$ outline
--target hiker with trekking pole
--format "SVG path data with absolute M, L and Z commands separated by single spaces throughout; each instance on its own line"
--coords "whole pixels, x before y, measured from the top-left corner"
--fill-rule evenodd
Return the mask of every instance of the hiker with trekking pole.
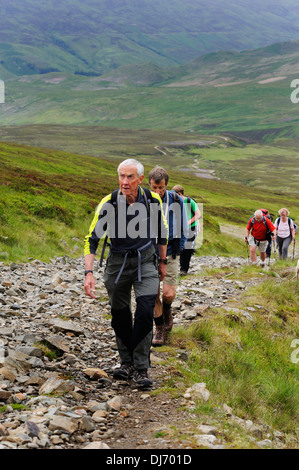
M 295 238 L 298 227 L 294 222 L 289 216 L 289 212 L 287 208 L 283 208 L 278 211 L 279 217 L 275 220 L 274 225 L 277 231 L 276 239 L 278 248 L 279 254 L 280 259 L 288 259 L 288 251 L 289 245 L 293 242 L 293 258 L 294 260 L 295 246 L 296 241 Z
M 260 256 L 260 266 L 263 267 L 265 266 L 266 253 L 268 242 L 275 238 L 276 230 L 273 224 L 270 219 L 270 215 L 268 211 L 264 209 L 258 209 L 254 214 L 249 220 L 246 229 L 245 242 L 249 245 L 250 249 L 250 258 L 252 263 L 256 264 L 257 260 L 257 256 L 256 252 L 258 248 Z

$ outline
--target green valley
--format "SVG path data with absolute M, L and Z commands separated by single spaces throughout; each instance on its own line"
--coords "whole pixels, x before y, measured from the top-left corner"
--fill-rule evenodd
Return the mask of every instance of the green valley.
M 240 184 L 210 178 L 194 177 L 193 172 L 171 169 L 173 158 L 163 160 L 159 149 L 153 146 L 154 135 L 143 133 L 139 143 L 134 140 L 130 143 L 126 134 L 123 139 L 119 133 L 117 137 L 117 154 L 112 158 L 106 148 L 114 149 L 112 142 L 114 134 L 110 134 L 111 146 L 107 144 L 108 132 L 102 139 L 99 133 L 97 143 L 101 153 L 101 158 L 62 151 L 0 142 L 0 183 L 1 187 L 0 200 L 1 233 L 0 242 L 0 257 L 4 260 L 25 261 L 31 257 L 47 260 L 56 255 L 80 255 L 83 251 L 83 239 L 87 232 L 94 211 L 101 198 L 117 186 L 117 176 L 116 169 L 119 162 L 128 157 L 137 157 L 145 163 L 146 173 L 157 163 L 164 164 L 170 173 L 169 188 L 178 183 L 184 185 L 188 194 L 203 204 L 204 242 L 200 250 L 201 254 L 237 254 L 247 256 L 242 235 L 236 237 L 221 231 L 221 225 L 228 226 L 238 234 L 254 210 L 262 205 L 275 214 L 281 207 L 287 206 L 295 219 L 299 220 L 299 204 L 296 195 L 276 193 L 268 189 L 257 189 L 253 191 Z
M 217 185 L 220 178 L 226 185 L 230 182 L 239 183 L 246 186 L 248 192 L 271 190 L 273 194 L 298 197 L 298 152 L 295 139 L 283 139 L 266 144 L 258 141 L 249 141 L 245 138 L 237 137 L 229 134 L 211 135 L 164 130 L 110 128 L 98 126 L 40 125 L 21 125 L 17 126 L 0 126 L 0 141 L 12 142 L 78 154 L 93 156 L 110 162 L 128 158 L 137 158 L 147 165 L 162 165 L 169 169 L 175 170 L 180 173 L 180 178 L 184 178 L 188 175 L 197 181 L 204 182 L 207 177 L 212 178 L 211 184 Z
M 210 53 L 182 66 L 171 68 L 160 68 L 152 64 L 141 64 L 122 67 L 99 77 L 86 77 L 65 73 L 54 73 L 39 75 L 26 75 L 21 77 L 6 79 L 5 84 L 6 103 L 0 106 L 0 125 L 50 124 L 91 125 L 129 129 L 164 129 L 207 134 L 228 133 L 247 137 L 251 140 L 271 141 L 275 139 L 295 138 L 298 134 L 298 104 L 291 101 L 291 94 L 297 91 L 291 85 L 296 82 L 299 59 L 298 40 L 288 43 L 281 43 L 253 51 Z

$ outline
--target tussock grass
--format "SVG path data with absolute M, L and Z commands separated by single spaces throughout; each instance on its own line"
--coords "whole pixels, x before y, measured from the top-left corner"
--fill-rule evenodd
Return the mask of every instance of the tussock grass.
M 299 321 L 295 312 L 299 312 L 299 286 L 297 282 L 287 280 L 273 279 L 269 276 L 264 282 L 255 285 L 239 296 L 238 309 L 246 311 L 247 306 L 259 304 L 260 308 L 250 311 L 254 321 L 248 320 L 239 313 L 232 314 L 221 309 L 209 309 L 208 314 L 187 328 L 175 328 L 169 338 L 169 346 L 183 348 L 189 353 L 187 363 L 178 363 L 177 367 L 189 385 L 196 382 L 205 382 L 211 393 L 211 398 L 205 407 L 198 405 L 198 412 L 213 415 L 216 408 L 225 403 L 232 407 L 237 416 L 257 421 L 286 433 L 295 434 L 298 426 L 299 406 L 299 394 L 298 386 L 299 372 L 298 365 L 292 361 L 291 356 L 293 350 L 291 346 L 293 340 L 299 337 Z

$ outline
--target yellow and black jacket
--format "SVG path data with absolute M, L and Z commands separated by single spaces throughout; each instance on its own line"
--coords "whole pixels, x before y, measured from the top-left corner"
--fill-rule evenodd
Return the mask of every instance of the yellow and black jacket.
M 110 248 L 112 251 L 121 252 L 141 251 L 152 244 L 166 245 L 168 240 L 168 227 L 166 219 L 163 212 L 162 202 L 158 194 L 140 187 L 139 187 L 136 203 L 130 206 L 121 194 L 119 189 L 103 198 L 97 208 L 89 230 L 88 234 L 85 238 L 84 255 L 95 254 L 98 247 L 99 241 L 106 233 L 113 221 L 114 234 L 110 236 Z M 142 204 L 147 208 L 153 204 L 157 204 L 155 213 L 159 212 L 156 229 L 154 231 L 150 213 L 147 209 L 145 218 L 137 221 L 136 228 L 136 232 L 133 237 L 128 233 L 127 228 L 134 225 L 136 217 L 135 207 L 138 214 L 138 204 Z M 117 192 L 117 198 L 112 197 Z M 142 231 L 142 234 L 138 236 Z

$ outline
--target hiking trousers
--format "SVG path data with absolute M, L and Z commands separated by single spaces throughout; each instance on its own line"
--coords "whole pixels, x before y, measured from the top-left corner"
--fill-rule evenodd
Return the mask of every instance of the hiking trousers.
M 292 237 L 291 235 L 285 238 L 282 238 L 278 236 L 276 238 L 280 258 L 285 259 L 287 259 L 288 255 L 288 248 L 290 244 L 292 241 Z
M 189 269 L 190 265 L 191 258 L 194 253 L 194 250 L 184 249 L 180 254 L 180 269 L 185 272 L 187 273 Z
M 140 268 L 140 261 L 137 256 L 128 256 L 124 265 L 124 256 L 118 253 L 110 252 L 108 256 L 104 276 L 104 282 L 109 296 L 112 318 L 111 325 L 114 330 L 121 363 L 132 363 L 137 370 L 150 368 L 150 350 L 153 332 L 153 320 L 155 303 L 159 288 L 159 280 L 157 258 L 154 247 L 152 244 L 148 249 L 141 253 L 141 280 L 138 280 L 138 271 Z M 134 290 L 136 307 L 134 319 L 132 315 L 132 289 Z M 115 282 L 122 267 L 123 269 L 122 273 L 116 284 Z
M 200 226 L 196 225 L 194 226 L 189 228 L 189 232 L 188 239 L 183 250 L 181 251 L 180 256 L 180 269 L 185 272 L 188 272 L 192 255 L 195 253 L 196 238 L 199 232 L 199 227 Z

